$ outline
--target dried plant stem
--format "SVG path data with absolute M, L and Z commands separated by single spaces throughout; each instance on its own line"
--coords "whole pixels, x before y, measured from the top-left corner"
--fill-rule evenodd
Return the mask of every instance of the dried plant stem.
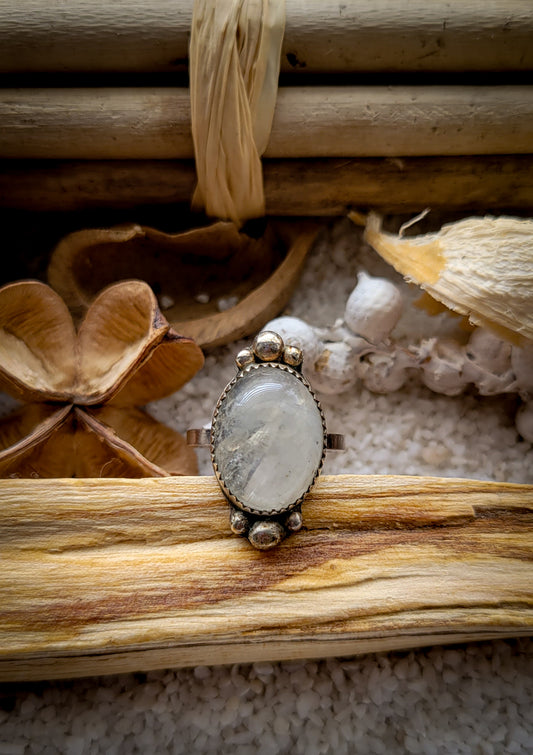
M 305 0 L 288 0 L 287 5 L 287 24 L 281 59 L 282 69 L 287 72 L 409 71 L 530 70 L 533 66 L 532 34 L 533 22 L 528 4 L 517 0 L 503 2 L 470 0 L 454 5 L 452 15 L 449 5 L 441 0 L 428 3 L 423 0 L 351 0 L 341 6 L 332 0 L 311 3 Z M 116 5 L 105 0 L 70 0 L 67 5 L 59 0 L 20 0 L 16 3 L 5 0 L 0 4 L 0 18 L 3 37 L 0 49 L 0 71 L 44 71 L 179 71 L 187 68 L 188 42 L 192 16 L 192 0 L 158 0 L 148 3 L 138 0 L 123 0 Z
M 305 506 L 305 529 L 270 553 L 257 552 L 227 530 L 227 507 L 214 478 L 170 478 L 154 480 L 16 480 L 0 482 L 0 531 L 3 565 L 0 575 L 0 679 L 7 680 L 65 677 L 194 664 L 309 657 L 410 647 L 426 644 L 529 634 L 533 633 L 533 486 L 436 478 L 347 476 L 321 478 Z
M 529 154 L 531 147 L 533 112 L 533 86 L 400 86 L 292 87 L 280 88 L 269 143 L 264 154 L 266 158 L 285 158 L 444 155 Z M 102 88 L 12 89 L 2 90 L 0 98 L 0 157 L 32 159 L 187 159 L 193 156 L 190 122 L 189 90 L 182 88 Z
M 264 160 L 263 166 L 267 214 L 296 216 L 309 215 L 341 215 L 351 206 L 381 208 L 385 211 L 419 211 L 430 198 L 432 208 L 455 208 L 485 211 L 487 207 L 530 208 L 533 204 L 533 157 L 529 156 L 495 156 L 382 158 L 337 158 L 318 160 Z M 93 207 L 136 207 L 143 204 L 190 203 L 195 185 L 195 170 L 192 161 L 137 160 L 131 161 L 3 161 L 0 173 L 0 207 L 50 211 L 83 209 Z

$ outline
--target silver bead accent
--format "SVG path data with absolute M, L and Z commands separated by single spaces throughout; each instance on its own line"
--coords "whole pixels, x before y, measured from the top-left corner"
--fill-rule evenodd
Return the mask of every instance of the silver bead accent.
M 293 532 L 297 531 L 302 528 L 303 520 L 301 512 L 296 510 L 290 513 L 286 521 L 286 525 L 287 529 Z
M 278 361 L 282 355 L 284 346 L 282 338 L 277 334 L 271 331 L 263 331 L 257 335 L 253 343 L 253 350 L 257 358 L 261 361 L 269 362 L 274 361 Z
M 254 354 L 251 348 L 245 348 L 240 351 L 236 354 L 235 361 L 238 369 L 244 369 L 247 365 L 252 364 L 255 360 Z
M 301 365 L 303 360 L 303 353 L 301 349 L 295 346 L 291 345 L 287 345 L 284 349 L 283 356 L 283 361 L 288 365 L 292 367 L 297 367 Z
M 248 528 L 249 524 L 248 520 L 244 513 L 236 509 L 232 509 L 230 515 L 230 527 L 233 533 L 239 535 L 245 534 Z
M 276 521 L 259 520 L 252 526 L 248 535 L 248 539 L 253 546 L 260 550 L 267 550 L 274 547 L 280 543 L 284 536 L 284 531 L 281 525 Z

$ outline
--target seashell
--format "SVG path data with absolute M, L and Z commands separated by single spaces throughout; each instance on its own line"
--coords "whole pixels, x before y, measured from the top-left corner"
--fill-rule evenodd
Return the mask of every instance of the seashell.
M 369 213 L 364 238 L 380 255 L 408 280 L 416 283 L 436 299 L 455 311 L 468 316 L 472 323 L 487 327 L 515 343 L 522 343 L 523 339 L 533 340 L 533 220 L 510 217 L 473 217 L 443 226 L 439 232 L 406 238 L 381 231 L 381 217 L 375 213 Z
M 403 305 L 401 293 L 393 283 L 385 279 L 371 276 L 361 271 L 358 275 L 358 283 L 350 295 L 346 305 L 344 319 L 347 326 L 354 333 L 365 338 L 372 343 L 379 343 L 389 336 L 401 316 Z

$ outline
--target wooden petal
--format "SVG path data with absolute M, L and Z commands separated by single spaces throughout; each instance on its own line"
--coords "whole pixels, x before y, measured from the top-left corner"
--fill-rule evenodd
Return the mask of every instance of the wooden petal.
M 9 394 L 26 401 L 69 399 L 72 395 L 75 379 L 76 334 L 71 317 L 66 306 L 59 296 L 48 286 L 38 281 L 23 281 L 6 285 L 0 289 L 0 384 Z
M 185 383 L 189 381 L 204 364 L 204 356 L 201 350 L 193 340 L 179 335 L 171 329 L 165 336 L 164 340 L 155 347 L 146 360 L 131 376 L 121 389 L 108 403 L 121 406 L 141 406 L 147 403 L 164 397 L 180 389 Z
M 132 374 L 147 358 L 152 350 L 160 343 L 169 329 L 169 325 L 159 312 L 156 298 L 148 285 L 141 281 L 123 281 L 104 290 L 91 305 L 79 329 L 79 344 L 80 362 L 76 404 L 92 404 L 104 402 L 117 393 Z
M 178 433 L 157 421 L 139 409 L 124 409 L 107 406 L 96 409 L 86 410 L 77 409 L 76 413 L 80 423 L 80 428 L 93 437 L 97 437 L 100 444 L 100 454 L 96 456 L 94 444 L 91 448 L 92 457 L 89 461 L 85 453 L 79 453 L 79 465 L 76 476 L 115 477 L 119 476 L 132 477 L 150 477 L 197 474 L 197 462 L 195 453 Z
M 42 477 L 47 478 L 72 476 L 73 469 L 72 464 L 74 456 L 72 413 L 70 404 L 58 408 L 44 404 L 31 404 L 21 408 L 0 422 L 0 477 Z

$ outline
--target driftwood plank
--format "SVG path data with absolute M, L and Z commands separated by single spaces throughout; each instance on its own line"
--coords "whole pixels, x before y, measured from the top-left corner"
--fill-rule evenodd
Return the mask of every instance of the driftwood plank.
M 253 551 L 247 542 L 227 532 L 227 507 L 213 478 L 173 478 L 138 480 L 6 480 L 0 482 L 0 680 L 64 677 L 195 664 L 324 656 L 533 633 L 533 486 L 437 478 L 353 476 L 322 477 L 305 505 L 305 529 L 268 553 Z
M 266 160 L 262 163 L 267 211 L 270 215 L 307 216 L 325 216 L 342 215 L 351 207 L 378 207 L 392 212 L 418 211 L 425 207 L 485 211 L 498 207 L 530 209 L 533 205 L 533 158 L 530 154 L 493 156 L 459 157 L 365 158 L 310 160 Z M 136 207 L 140 205 L 190 203 L 196 181 L 194 163 L 190 161 L 39 161 L 22 160 L 0 162 L 0 207 L 45 211 L 65 211 L 104 207 L 115 208 Z
M 341 4 L 332 0 L 287 0 L 285 37 L 281 57 L 281 71 L 303 74 L 307 72 L 525 70 L 533 68 L 533 17 L 527 0 L 464 0 L 451 6 L 442 0 L 409 0 L 347 0 Z M 106 0 L 53 0 L 0 0 L 0 26 L 2 33 L 0 52 L 0 72 L 52 71 L 184 71 L 187 66 L 189 33 L 192 16 L 192 0 L 123 0 L 111 3 Z
M 530 154 L 533 140 L 533 86 L 407 86 L 283 87 L 279 89 L 270 138 L 265 154 L 266 158 L 313 158 L 388 156 Z M 189 90 L 184 88 L 107 88 L 5 89 L 0 91 L 0 157 L 27 159 L 188 159 L 194 157 L 190 123 Z

